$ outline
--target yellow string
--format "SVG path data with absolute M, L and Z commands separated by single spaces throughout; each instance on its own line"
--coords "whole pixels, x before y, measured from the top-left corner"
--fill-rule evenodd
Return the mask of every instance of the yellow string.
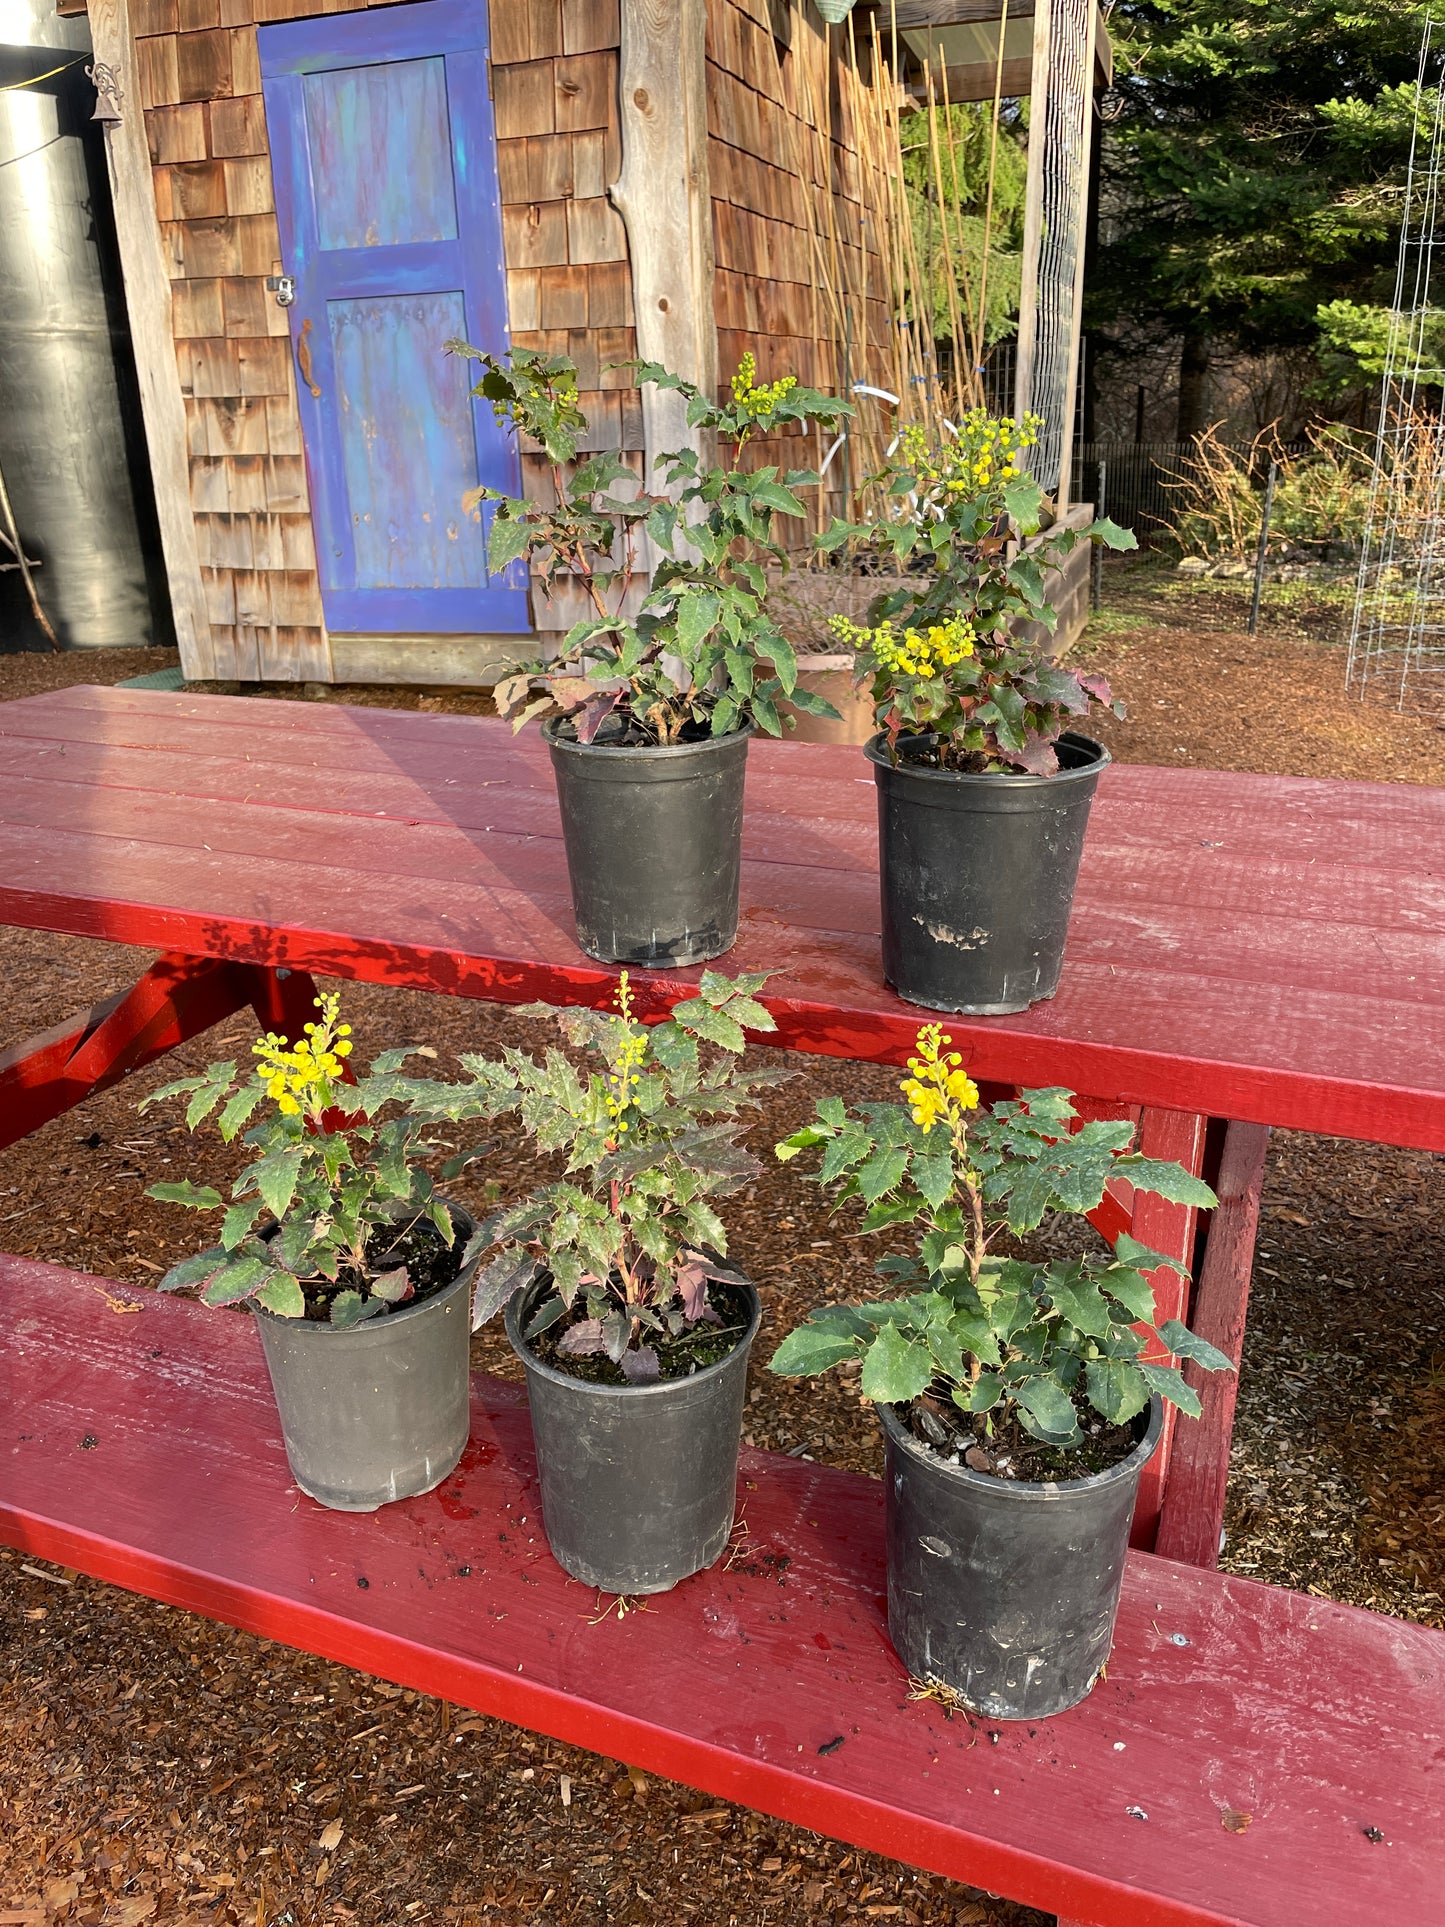
M 17 91 L 54 77 L 83 62 L 86 56 L 81 56 L 75 60 L 65 63 L 47 72 L 17 83 L 11 83 L 0 86 L 0 92 Z

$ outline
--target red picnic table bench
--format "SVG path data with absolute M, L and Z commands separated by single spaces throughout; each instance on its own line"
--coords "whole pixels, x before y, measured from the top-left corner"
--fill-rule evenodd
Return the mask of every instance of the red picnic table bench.
M 438 1561 L 462 1543 L 436 1495 L 349 1525 L 250 1479 L 219 1544 L 191 1479 L 220 1481 L 275 1431 L 250 1330 L 147 1296 L 145 1308 L 187 1356 L 224 1352 L 236 1395 L 200 1457 L 195 1433 L 168 1433 L 175 1374 L 148 1357 L 121 1366 L 114 1315 L 77 1316 L 74 1278 L 5 1259 L 0 1284 L 20 1290 L 30 1352 L 68 1360 L 40 1425 L 31 1370 L 0 1469 L 0 1532 L 25 1548 L 677 1776 L 814 1827 L 1091 1922 L 1334 1922 L 1339 1898 L 1445 1922 L 1445 1838 L 1436 1783 L 1445 1753 L 1444 1636 L 1216 1574 L 1234 1382 L 1205 1384 L 1206 1417 L 1166 1441 L 1138 1506 L 1135 1554 L 1108 1692 L 1027 1736 L 1006 1727 L 981 1758 L 1014 1762 L 983 1814 L 959 1728 L 904 1700 L 906 1681 L 881 1639 L 877 1486 L 758 1454 L 748 1461 L 778 1546 L 823 1536 L 823 1572 L 791 1581 L 812 1653 L 765 1635 L 777 1602 L 736 1623 L 750 1656 L 712 1688 L 699 1682 L 697 1613 L 733 1611 L 721 1571 L 688 1583 L 626 1635 L 657 1642 L 659 1705 L 634 1718 L 582 1687 L 572 1591 L 528 1641 L 485 1617 L 505 1582 L 495 1559 L 464 1638 L 437 1588 L 412 1598 L 419 1521 Z M 134 989 L 0 1058 L 0 1144 L 12 1140 L 248 1004 L 280 1029 L 309 1014 L 313 971 L 484 998 L 606 1004 L 616 975 L 576 949 L 551 776 L 541 742 L 483 719 L 81 687 L 0 707 L 0 921 L 138 944 L 162 953 Z M 1433 1150 L 1445 1149 L 1445 791 L 1126 767 L 1108 770 L 1096 800 L 1059 997 L 1019 1017 L 948 1020 L 975 1078 L 990 1085 L 1067 1084 L 1094 1113 L 1135 1115 L 1142 1147 L 1209 1176 L 1223 1200 L 1208 1222 L 1159 1200 L 1111 1195 L 1099 1219 L 1193 1265 L 1176 1310 L 1238 1358 L 1268 1126 L 1275 1124 Z M 750 753 L 741 936 L 724 969 L 768 969 L 777 1043 L 822 1054 L 901 1063 L 925 1017 L 880 982 L 873 780 L 854 751 L 757 742 Z M 455 1502 L 492 1526 L 528 1465 L 511 1388 L 482 1381 L 476 1438 L 510 1441 L 463 1472 Z M 834 1612 L 871 1657 L 844 1695 L 862 1743 L 813 1757 L 801 1728 L 826 1677 Z M 317 1591 L 342 1555 L 392 1571 L 398 1611 L 378 1616 L 381 1588 Z M 73 1433 L 113 1429 L 115 1482 L 91 1459 L 77 1490 Z M 696 972 L 638 977 L 645 1011 L 662 1012 Z M 923 1730 L 951 1770 L 896 1767 Z M 1177 1814 L 1168 1844 L 1132 1811 Z M 1398 1800 L 1385 1823 L 1366 1814 L 1383 1783 Z M 1242 1834 L 1220 1829 L 1224 1809 L 1257 1816 Z M 1133 1737 L 1101 1746 L 1128 1707 Z M 1078 1798 L 1059 1793 L 1066 1758 Z

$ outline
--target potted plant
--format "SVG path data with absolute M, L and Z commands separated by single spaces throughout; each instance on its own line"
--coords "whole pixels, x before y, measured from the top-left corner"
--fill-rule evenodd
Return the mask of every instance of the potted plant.
M 1023 552 L 1017 544 L 1039 531 L 1046 502 L 1025 464 L 1039 424 L 1033 416 L 1020 423 L 975 409 L 965 416 L 953 441 L 933 448 L 918 427 L 907 428 L 883 482 L 898 516 L 866 526 L 838 522 L 819 540 L 826 549 L 857 542 L 926 574 L 877 598 L 863 626 L 835 616 L 832 631 L 855 652 L 856 680 L 870 690 L 878 732 L 866 747 L 878 789 L 884 977 L 907 1001 L 972 1015 L 1015 1012 L 1056 993 L 1091 799 L 1109 756 L 1099 743 L 1066 725 L 1098 705 L 1123 715 L 1104 679 L 1050 660 L 1045 646 L 1057 619 L 1045 596 L 1045 575 L 1081 540 L 1119 549 L 1137 546 L 1134 535 L 1104 518 L 1081 530 L 1063 527 Z
M 487 555 L 495 572 L 525 557 L 542 594 L 583 591 L 589 612 L 566 633 L 556 657 L 501 680 L 493 692 L 499 711 L 518 727 L 540 717 L 557 783 L 578 940 L 584 951 L 605 961 L 671 967 L 706 961 L 729 949 L 736 936 L 745 760 L 752 731 L 782 734 L 781 702 L 814 714 L 835 715 L 830 705 L 798 686 L 795 651 L 765 609 L 763 562 L 788 563 L 774 524 L 806 513 L 796 491 L 818 481 L 812 470 L 738 469 L 737 461 L 751 437 L 777 434 L 791 424 L 831 426 L 851 409 L 787 378 L 761 385 L 747 356 L 720 404 L 654 363 L 634 363 L 641 381 L 685 396 L 688 422 L 705 436 L 732 442 L 733 466 L 705 466 L 691 447 L 658 458 L 666 494 L 641 491 L 635 472 L 617 452 L 577 458 L 587 423 L 578 405 L 576 368 L 567 358 L 514 348 L 499 358 L 453 342 L 454 350 L 483 362 L 485 372 L 473 392 L 490 400 L 498 418 L 539 447 L 549 464 L 550 502 L 540 505 L 479 488 L 469 501 L 493 504 Z M 649 588 L 639 570 L 643 533 L 655 556 Z
M 565 1152 L 565 1175 L 488 1218 L 469 1244 L 468 1257 L 495 1253 L 475 1282 L 472 1320 L 478 1326 L 505 1305 L 507 1335 L 525 1367 L 546 1534 L 556 1559 L 570 1574 L 605 1591 L 635 1595 L 665 1590 L 719 1558 L 732 1530 L 747 1362 L 761 1316 L 755 1287 L 727 1261 L 727 1236 L 715 1204 L 758 1173 L 757 1163 L 738 1143 L 737 1117 L 759 1090 L 791 1075 L 784 1067 L 742 1067 L 743 1027 L 772 1031 L 774 1021 L 754 997 L 765 976 L 726 977 L 704 971 L 698 992 L 649 1030 L 637 1022 L 625 972 L 613 1013 L 563 1009 L 554 1013 L 566 1038 L 591 1053 L 597 1067 L 581 1073 L 556 1049 L 537 1061 L 514 1049 L 495 1062 L 464 1059 L 477 1080 L 469 1102 L 487 1116 L 516 1111 L 542 1153 Z
M 1231 1361 L 1172 1317 L 1159 1322 L 1150 1273 L 1183 1266 L 1123 1235 L 1110 1253 L 1034 1262 L 996 1248 L 1037 1228 L 1047 1212 L 1079 1216 L 1098 1206 L 1111 1177 L 1183 1205 L 1212 1208 L 1214 1193 L 1180 1166 L 1132 1153 L 1130 1122 L 1078 1122 L 1067 1091 L 1033 1090 L 984 1110 L 948 1035 L 932 1024 L 921 1029 L 900 1105 L 870 1105 L 851 1112 L 835 1097 L 818 1103 L 816 1120 L 776 1148 L 780 1159 L 823 1145 L 819 1180 L 864 1205 L 863 1229 L 916 1228 L 917 1253 L 885 1258 L 879 1266 L 907 1296 L 819 1308 L 778 1347 L 769 1368 L 783 1375 L 810 1375 L 850 1359 L 861 1360 L 860 1393 L 875 1402 L 884 1433 L 889 1635 L 908 1670 L 990 1717 L 1030 1719 L 1061 1711 L 1086 1695 L 1109 1656 L 1139 1475 L 1161 1442 L 1165 1402 L 1197 1417 L 1201 1405 L 1168 1353 L 1218 1371 Z
M 449 1088 L 403 1075 L 407 1049 L 383 1053 L 360 1081 L 349 1081 L 350 1026 L 339 1022 L 339 998 L 329 993 L 316 999 L 319 1016 L 294 1043 L 271 1032 L 251 1047 L 257 1061 L 249 1074 L 224 1061 L 145 1097 L 140 1108 L 185 1094 L 191 1129 L 217 1113 L 221 1138 L 230 1143 L 243 1131 L 256 1156 L 233 1184 L 229 1207 L 218 1190 L 186 1180 L 151 1185 L 149 1197 L 225 1214 L 218 1243 L 174 1266 L 159 1282 L 162 1290 L 201 1284 L 206 1305 L 251 1305 L 274 1390 L 290 1467 L 299 1488 L 333 1510 L 365 1511 L 433 1488 L 454 1468 L 466 1444 L 469 1422 L 467 1291 L 476 1265 L 461 1252 L 476 1227 L 469 1213 L 438 1195 L 422 1162 L 438 1150 L 431 1097 Z M 442 1174 L 452 1178 L 477 1152 L 452 1157 Z

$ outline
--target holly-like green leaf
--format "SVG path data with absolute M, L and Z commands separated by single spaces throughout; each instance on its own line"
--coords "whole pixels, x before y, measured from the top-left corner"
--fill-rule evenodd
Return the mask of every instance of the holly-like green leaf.
M 209 1306 L 221 1306 L 241 1301 L 255 1295 L 260 1285 L 275 1275 L 274 1268 L 258 1257 L 248 1255 L 234 1259 L 215 1274 L 203 1294 L 203 1302 Z
M 954 1172 L 952 1158 L 946 1152 L 940 1155 L 927 1155 L 915 1153 L 911 1162 L 910 1177 L 930 1207 L 936 1212 L 946 1203 L 954 1188 Z
M 220 1242 L 227 1251 L 233 1251 L 248 1236 L 259 1214 L 260 1207 L 254 1203 L 245 1202 L 232 1205 L 227 1209 L 221 1229 Z
M 300 1147 L 273 1153 L 251 1167 L 250 1175 L 263 1202 L 276 1218 L 283 1218 L 292 1202 L 304 1153 Z
M 1138 1189 L 1158 1196 L 1170 1202 L 1212 1210 L 1219 1201 L 1211 1188 L 1200 1179 L 1191 1175 L 1177 1162 L 1155 1159 L 1133 1154 L 1125 1154 L 1117 1159 L 1115 1169 Z
M 1139 1242 L 1127 1233 L 1121 1233 L 1115 1242 L 1114 1249 L 1116 1258 L 1122 1263 L 1144 1272 L 1166 1267 L 1182 1277 L 1190 1277 L 1189 1267 L 1178 1258 L 1162 1254 Z
M 908 1340 L 893 1323 L 881 1326 L 876 1337 L 865 1351 L 859 1389 L 863 1396 L 879 1403 L 908 1403 L 928 1388 L 934 1373 L 932 1356 L 926 1344 Z
M 258 1082 L 253 1080 L 236 1090 L 224 1106 L 217 1122 L 223 1141 L 231 1142 L 246 1124 L 265 1095 L 264 1087 Z
M 783 694 L 792 697 L 796 689 L 798 669 L 796 654 L 792 646 L 780 632 L 774 631 L 758 638 L 757 645 L 758 653 L 768 658 L 774 665 Z
M 1098 1338 L 1106 1337 L 1113 1319 L 1096 1284 L 1087 1275 L 1070 1281 L 1050 1275 L 1046 1287 L 1055 1307 L 1068 1322 L 1087 1335 Z
M 1137 537 L 1134 531 L 1124 528 L 1106 516 L 1095 519 L 1083 533 L 1085 538 L 1117 551 L 1138 549 Z
M 1085 1372 L 1086 1391 L 1091 1403 L 1112 1424 L 1125 1424 L 1148 1404 L 1149 1388 L 1134 1361 L 1116 1358 L 1089 1360 Z
M 210 1186 L 198 1186 L 188 1179 L 177 1181 L 163 1181 L 147 1187 L 147 1197 L 165 1202 L 173 1202 L 197 1209 L 213 1210 L 221 1207 L 225 1201 L 219 1191 Z
M 1158 1327 L 1159 1335 L 1172 1353 L 1181 1358 L 1190 1360 L 1209 1372 L 1234 1370 L 1233 1361 L 1224 1352 L 1189 1330 L 1180 1320 L 1171 1318 Z
M 1021 1411 L 1021 1418 L 1027 1430 L 1042 1438 L 1063 1443 L 1072 1443 L 1080 1437 L 1076 1413 L 1067 1392 L 1051 1377 L 1034 1377 L 1016 1388 L 1013 1395 Z
M 1128 1267 L 1111 1267 L 1094 1273 L 1102 1290 L 1124 1307 L 1133 1320 L 1151 1325 L 1156 1314 L 1155 1295 L 1149 1281 L 1142 1273 Z
M 1004 1395 L 1006 1389 L 1000 1375 L 984 1369 L 971 1384 L 955 1387 L 952 1395 L 955 1403 L 963 1410 L 975 1413 L 987 1411 L 993 1408 Z
M 1203 1408 L 1197 1395 L 1176 1368 L 1141 1362 L 1136 1368 L 1144 1379 L 1150 1390 L 1176 1406 L 1185 1416 L 1198 1417 Z
M 1003 493 L 1008 514 L 1021 534 L 1028 536 L 1035 534 L 1040 526 L 1043 495 L 1038 483 L 1030 475 L 1026 474 L 1006 483 Z
M 676 615 L 676 630 L 679 647 L 685 655 L 695 652 L 716 627 L 721 610 L 720 598 L 714 592 L 692 590 L 679 599 Z
M 786 1336 L 769 1361 L 768 1369 L 779 1376 L 810 1376 L 828 1369 L 845 1358 L 857 1356 L 860 1346 L 857 1335 L 839 1322 L 831 1321 L 824 1315 L 816 1315 Z
M 489 574 L 503 574 L 508 565 L 526 552 L 534 536 L 543 532 L 527 520 L 526 512 L 530 505 L 522 502 L 503 501 L 493 518 L 487 544 L 487 563 Z
M 908 1166 L 908 1152 L 900 1146 L 882 1145 L 858 1169 L 857 1178 L 860 1194 L 866 1204 L 871 1206 L 897 1186 Z
M 364 1298 L 356 1290 L 348 1290 L 338 1294 L 332 1302 L 330 1310 L 330 1322 L 335 1327 L 347 1329 L 378 1315 L 383 1311 L 383 1301 L 373 1298 Z
M 187 1257 L 170 1268 L 158 1282 L 157 1288 L 163 1291 L 171 1291 L 202 1282 L 211 1277 L 226 1261 L 226 1250 L 218 1245 Z
M 702 997 L 685 1000 L 673 1008 L 673 1018 L 676 1023 L 707 1041 L 730 1052 L 741 1054 L 745 1044 L 742 1027 L 728 1010 L 716 1008 Z
M 276 1272 L 255 1294 L 256 1301 L 278 1316 L 289 1318 L 302 1318 L 305 1313 L 305 1300 L 302 1288 L 294 1276 L 284 1272 Z

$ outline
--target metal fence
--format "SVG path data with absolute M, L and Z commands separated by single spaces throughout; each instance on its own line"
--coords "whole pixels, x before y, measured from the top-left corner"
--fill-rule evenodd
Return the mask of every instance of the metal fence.
M 1163 536 L 1179 512 L 1178 492 L 1167 487 L 1169 478 L 1179 475 L 1193 447 L 1189 442 L 1110 443 L 1076 443 L 1072 464 L 1071 499 L 1095 502 L 1097 511 L 1135 532 L 1141 542 Z

